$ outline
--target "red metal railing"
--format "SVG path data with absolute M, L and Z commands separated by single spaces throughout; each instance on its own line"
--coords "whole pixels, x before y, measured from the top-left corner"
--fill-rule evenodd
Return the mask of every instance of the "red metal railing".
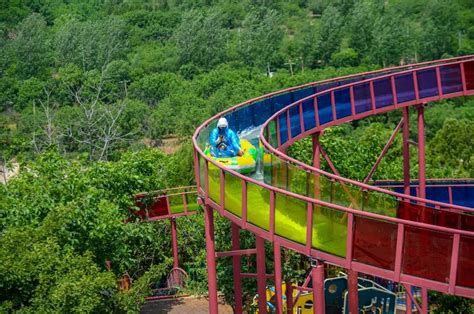
M 249 230 L 262 238 L 298 252 L 353 270 L 371 274 L 391 280 L 434 290 L 470 297 L 474 297 L 474 278 L 468 270 L 472 262 L 472 251 L 474 235 L 468 221 L 466 230 L 391 217 L 352 208 L 352 203 L 345 206 L 300 194 L 250 178 L 223 167 L 205 155 L 198 143 L 198 138 L 202 130 L 223 115 L 244 106 L 250 105 L 256 101 L 301 88 L 301 86 L 257 98 L 231 108 L 210 119 L 197 129 L 193 137 L 196 179 L 198 184 L 198 192 L 206 205 L 241 227 Z M 466 212 L 473 213 L 474 209 L 427 200 L 386 190 L 328 173 L 290 158 L 281 151 L 295 141 L 320 131 L 329 126 L 408 106 L 436 100 L 474 94 L 474 88 L 468 88 L 464 63 L 474 60 L 472 56 L 427 63 L 373 72 L 390 74 L 334 88 L 302 99 L 274 114 L 264 125 L 260 134 L 260 140 L 266 149 L 281 160 L 295 165 L 304 172 L 316 178 L 326 177 L 335 182 L 354 187 L 365 193 L 378 193 L 395 197 L 404 207 L 415 203 L 440 209 L 448 209 L 458 214 Z M 321 208 L 327 208 L 344 213 L 346 224 L 346 247 L 345 256 L 338 256 L 314 247 L 312 242 L 313 222 L 314 213 Z M 306 243 L 302 244 L 278 235 L 275 230 L 275 199 L 279 194 L 291 199 L 306 203 Z M 363 252 L 364 235 L 374 235 L 366 230 L 368 226 L 374 229 L 387 230 L 384 236 L 390 236 L 390 250 L 381 252 L 390 254 L 391 259 L 387 264 L 375 263 L 369 259 L 364 259 L 368 254 Z M 268 202 L 268 228 L 257 226 L 249 220 L 249 195 L 248 191 L 249 187 L 260 189 L 269 195 L 264 197 Z M 448 63 L 461 65 L 463 91 L 444 95 L 439 80 L 439 65 Z M 435 69 L 438 80 L 438 96 L 420 97 L 417 81 L 417 70 Z M 415 99 L 407 102 L 397 102 L 395 75 L 412 73 L 415 87 Z M 442 253 L 445 257 L 440 272 L 444 278 L 423 272 L 424 264 L 417 264 L 416 258 L 427 251 Z M 230 178 L 234 181 L 240 181 L 241 191 L 241 212 L 237 214 L 226 210 L 226 178 Z M 381 108 L 377 108 L 373 82 L 384 78 L 389 78 L 394 104 Z M 354 86 L 367 83 L 370 87 L 371 111 L 358 114 L 355 109 Z M 338 119 L 335 98 L 335 91 L 350 87 L 351 115 Z M 328 93 L 331 99 L 332 122 L 323 124 L 319 121 L 317 97 Z M 304 131 L 302 103 L 313 99 L 316 127 Z M 301 134 L 292 137 L 291 128 L 290 110 L 298 106 Z M 289 140 L 281 145 L 278 117 L 285 113 Z M 271 133 L 266 129 L 270 121 L 275 121 L 278 149 L 270 145 L 265 135 Z M 219 175 L 213 178 L 219 184 L 213 188 L 219 189 L 219 193 L 210 190 L 209 173 L 210 164 Z M 418 242 L 427 246 L 425 250 L 412 246 Z M 441 267 L 439 261 L 433 260 L 433 264 Z M 320 83 L 311 83 L 303 86 L 312 86 Z M 410 250 L 416 250 L 415 254 L 410 255 Z M 435 254 L 433 258 L 441 257 Z

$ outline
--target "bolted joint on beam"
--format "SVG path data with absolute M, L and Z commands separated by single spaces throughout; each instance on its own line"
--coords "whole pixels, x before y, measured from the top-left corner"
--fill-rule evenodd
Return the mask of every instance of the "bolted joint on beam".
M 312 268 L 314 268 L 324 264 L 324 261 L 323 260 L 311 257 L 309 257 L 310 264 Z

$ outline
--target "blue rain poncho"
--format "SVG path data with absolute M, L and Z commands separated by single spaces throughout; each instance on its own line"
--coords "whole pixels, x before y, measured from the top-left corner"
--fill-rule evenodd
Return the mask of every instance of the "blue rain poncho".
M 225 128 L 216 128 L 211 132 L 209 140 L 211 147 L 210 151 L 212 156 L 220 158 L 231 157 L 235 157 L 241 149 L 240 144 L 240 140 L 237 134 L 232 130 L 227 127 Z

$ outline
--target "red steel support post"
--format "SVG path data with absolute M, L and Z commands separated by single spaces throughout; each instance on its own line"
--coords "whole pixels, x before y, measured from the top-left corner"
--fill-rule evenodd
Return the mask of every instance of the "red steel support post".
M 358 274 L 357 272 L 352 270 L 348 270 L 348 285 L 349 307 L 349 313 L 352 314 L 357 314 L 359 313 L 358 302 Z
M 283 309 L 282 298 L 282 279 L 281 256 L 281 247 L 279 243 L 274 242 L 274 271 L 275 293 L 275 301 L 276 313 L 278 314 L 282 313 Z
M 235 309 L 235 313 L 239 314 L 243 312 L 242 296 L 241 277 L 240 274 L 241 266 L 240 268 L 241 259 L 239 255 L 235 255 L 233 258 L 233 269 L 234 287 Z M 240 250 L 240 229 L 238 225 L 234 223 L 231 224 L 232 232 L 232 250 Z
M 420 105 L 418 108 L 418 146 L 419 168 L 419 193 L 418 197 L 422 198 L 426 198 L 426 186 L 425 163 L 425 147 L 424 124 L 424 105 Z
M 294 305 L 293 298 L 293 288 L 292 284 L 290 280 L 287 280 L 286 283 L 286 291 L 287 309 L 287 314 L 293 314 L 293 303 Z
M 176 268 L 177 268 L 179 264 L 178 255 L 177 233 L 176 226 L 176 220 L 173 216 L 173 218 L 170 218 L 171 226 L 172 247 L 173 259 L 173 267 Z
M 314 133 L 312 137 L 313 163 L 313 167 L 318 168 L 320 168 L 321 151 L 320 146 L 319 137 L 319 133 L 315 134 Z M 315 173 L 314 182 L 314 198 L 319 199 L 320 199 L 320 181 L 319 174 Z M 319 212 L 319 206 L 316 206 L 312 209 L 316 212 Z
M 410 147 L 409 140 L 409 107 L 404 107 L 403 110 L 403 162 L 404 184 L 404 194 L 410 195 L 410 156 L 409 145 Z
M 422 313 L 424 314 L 428 314 L 428 289 L 424 287 L 423 286 L 421 290 L 422 304 Z
M 311 260 L 312 271 L 312 275 L 313 297 L 313 313 L 318 314 L 325 314 L 325 304 L 324 281 L 325 277 L 324 268 L 324 263 L 318 260 Z
M 265 258 L 265 246 L 264 239 L 256 235 L 257 260 L 257 275 L 258 295 L 258 299 L 259 313 L 265 314 L 267 313 L 266 296 L 266 281 Z
M 208 274 L 208 283 L 209 305 L 209 314 L 218 314 L 217 286 L 216 265 L 215 247 L 214 238 L 214 225 L 213 212 L 212 208 L 208 205 L 206 205 L 204 214 L 205 222 L 206 249 L 207 266 Z
M 406 310 L 406 314 L 412 314 L 412 300 L 410 296 L 411 292 L 411 286 L 409 285 L 405 285 L 405 296 Z

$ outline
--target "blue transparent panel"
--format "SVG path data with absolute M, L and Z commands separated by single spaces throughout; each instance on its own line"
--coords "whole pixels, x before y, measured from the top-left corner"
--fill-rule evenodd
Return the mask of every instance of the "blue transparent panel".
M 331 97 L 330 93 L 328 93 L 317 97 L 318 110 L 319 120 L 320 125 L 327 123 L 333 120 L 331 104 Z
M 395 76 L 395 81 L 397 97 L 397 103 L 401 103 L 414 100 L 416 99 L 414 88 L 413 74 L 411 73 L 407 73 L 409 74 L 406 74 Z
M 333 83 L 328 83 L 320 85 L 316 87 L 316 91 L 319 92 L 327 90 L 334 87 L 339 86 L 338 82 L 331 82 Z
M 453 186 L 452 189 L 453 203 L 462 206 L 474 208 L 474 187 L 472 186 Z
M 274 113 L 278 112 L 280 110 L 290 103 L 292 103 L 292 97 L 290 93 L 286 93 L 286 94 L 279 95 L 272 98 L 273 102 L 273 107 Z
M 280 135 L 280 139 L 281 143 L 279 144 L 283 144 L 287 142 L 288 140 L 288 131 L 286 115 L 286 111 L 284 112 L 278 116 L 279 129 Z
M 380 108 L 385 107 L 391 105 L 393 105 L 393 97 L 390 78 L 385 78 L 378 80 L 374 81 L 374 86 L 375 104 L 376 108 Z
M 314 106 L 314 101 L 315 100 L 311 99 L 303 102 L 302 106 L 303 110 L 304 122 L 304 127 L 305 131 L 306 131 L 315 127 L 316 127 L 315 115 Z
M 301 132 L 300 119 L 299 106 L 295 106 L 289 109 L 290 117 L 291 134 L 292 138 L 296 137 L 297 136 L 302 133 Z
M 426 198 L 432 200 L 442 202 L 449 203 L 449 195 L 448 188 L 446 187 L 442 187 L 433 186 L 429 187 L 426 187 Z
M 337 119 L 340 119 L 347 116 L 350 116 L 352 112 L 351 113 L 350 93 L 350 89 L 348 88 L 347 88 L 335 91 L 335 97 L 336 115 Z
M 461 74 L 460 65 L 449 65 L 440 67 L 440 73 L 442 85 L 442 90 L 443 94 L 447 94 L 462 91 L 462 81 Z
M 354 91 L 355 109 L 356 113 L 360 113 L 364 112 L 369 111 L 372 109 L 371 100 L 370 89 L 370 85 L 367 83 L 366 83 L 354 86 Z
M 309 96 L 315 94 L 315 90 L 314 87 L 310 87 L 303 89 L 293 92 L 293 101 L 296 102 L 296 101 Z
M 269 100 L 263 100 L 251 105 L 250 105 L 252 109 L 252 117 L 253 125 L 256 126 L 262 125 L 272 114 L 272 108 L 271 104 Z
M 234 130 L 237 130 L 237 122 L 235 118 L 236 116 L 235 112 L 232 112 L 224 116 L 227 120 L 230 128 Z
M 423 70 L 417 71 L 417 78 L 419 93 L 420 98 L 424 98 L 438 95 L 438 89 L 436 75 L 436 70 L 434 69 L 430 69 L 426 70 Z
M 239 132 L 246 129 L 252 125 L 253 125 L 253 120 L 251 107 L 247 106 L 234 112 L 235 120 L 235 125 L 234 127 L 237 132 Z M 231 124 L 230 127 L 232 127 Z

